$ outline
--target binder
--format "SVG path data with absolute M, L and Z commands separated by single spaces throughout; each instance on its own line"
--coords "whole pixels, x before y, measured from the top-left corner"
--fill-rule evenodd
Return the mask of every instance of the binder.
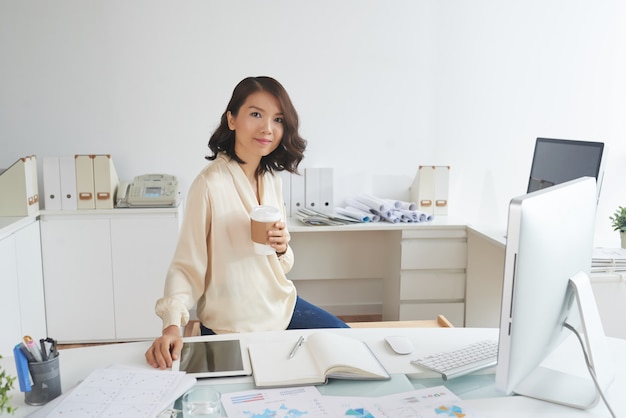
M 436 166 L 434 174 L 434 215 L 448 215 L 448 203 L 449 181 L 449 176 L 450 166 Z
M 37 189 L 37 170 L 36 159 L 33 155 L 18 159 L 10 167 L 0 173 L 0 194 L 2 197 L 0 200 L 0 216 L 26 216 L 36 213 L 39 208 L 39 201 Z
M 304 176 L 297 174 L 291 174 L 291 186 L 290 190 L 291 202 L 291 212 L 292 216 L 296 216 L 299 209 L 305 208 L 305 180 Z
M 333 168 L 320 168 L 320 175 L 319 177 L 320 183 L 319 187 L 320 191 L 320 211 L 325 212 L 332 212 L 334 209 L 334 172 Z
M 305 168 L 305 208 L 315 210 L 320 210 L 321 205 L 320 202 L 320 168 Z
M 51 156 L 45 156 L 42 161 L 44 196 L 44 205 L 46 210 L 61 210 L 62 208 L 61 179 L 60 168 L 60 161 L 59 157 Z
M 77 209 L 95 209 L 95 200 L 93 161 L 96 155 L 75 155 L 76 182 L 77 200 Z
M 61 189 L 61 210 L 77 210 L 77 184 L 76 175 L 75 156 L 70 155 L 68 156 L 63 156 L 59 157 L 60 191 Z
M 95 155 L 93 159 L 93 170 L 94 186 L 95 208 L 98 209 L 113 209 L 115 205 L 115 197 L 119 183 L 119 179 L 110 155 Z
M 290 217 L 292 216 L 291 209 L 291 176 L 292 176 L 290 172 L 284 170 L 279 172 L 282 181 L 283 201 L 285 206 L 286 216 Z

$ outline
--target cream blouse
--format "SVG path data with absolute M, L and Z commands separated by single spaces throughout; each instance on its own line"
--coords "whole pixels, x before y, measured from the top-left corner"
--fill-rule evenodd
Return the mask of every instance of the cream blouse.
M 296 298 L 295 285 L 285 277 L 293 265 L 294 257 L 290 246 L 284 255 L 256 255 L 251 238 L 249 211 L 258 204 L 255 192 L 238 163 L 221 153 L 214 161 L 201 171 L 190 187 L 176 251 L 166 277 L 164 296 L 156 302 L 156 313 L 163 319 L 163 328 L 173 325 L 183 326 L 189 321 L 189 310 L 197 305 L 197 315 L 203 324 L 217 333 L 277 330 L 285 329 L 291 320 Z M 282 209 L 285 220 L 281 177 L 266 172 L 258 181 L 261 204 L 272 205 Z

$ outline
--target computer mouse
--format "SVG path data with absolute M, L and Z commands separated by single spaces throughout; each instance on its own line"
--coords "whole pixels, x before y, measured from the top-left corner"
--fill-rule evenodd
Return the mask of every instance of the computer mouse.
M 388 344 L 393 351 L 398 354 L 403 355 L 410 354 L 413 350 L 413 345 L 408 337 L 400 336 L 389 336 L 384 338 Z

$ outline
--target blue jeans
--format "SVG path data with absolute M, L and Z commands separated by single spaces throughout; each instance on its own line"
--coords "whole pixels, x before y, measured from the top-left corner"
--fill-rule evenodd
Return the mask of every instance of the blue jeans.
M 306 301 L 298 296 L 292 317 L 287 329 L 306 329 L 329 328 L 350 328 L 347 324 L 335 316 L 328 312 Z M 210 329 L 201 324 L 201 335 L 215 335 L 215 333 Z

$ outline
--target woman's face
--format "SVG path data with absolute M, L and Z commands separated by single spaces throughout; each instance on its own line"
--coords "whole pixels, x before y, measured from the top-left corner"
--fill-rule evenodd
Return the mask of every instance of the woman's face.
M 238 157 L 248 163 L 258 163 L 262 157 L 268 155 L 278 147 L 282 139 L 284 129 L 282 109 L 277 98 L 268 92 L 260 91 L 250 94 L 239 110 L 236 116 L 229 112 L 227 114 L 229 128 L 235 132 L 235 152 Z

